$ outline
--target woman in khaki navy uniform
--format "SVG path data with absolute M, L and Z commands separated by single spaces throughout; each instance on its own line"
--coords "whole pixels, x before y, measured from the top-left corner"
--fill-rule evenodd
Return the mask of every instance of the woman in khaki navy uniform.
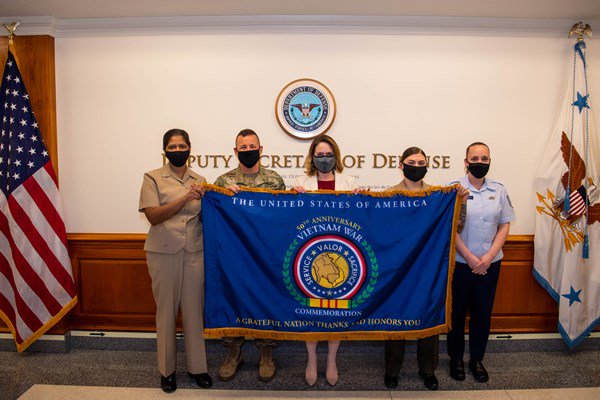
M 447 346 L 450 359 L 450 374 L 453 379 L 460 381 L 465 380 L 465 372 L 463 358 L 465 347 L 464 329 L 467 311 L 470 313 L 469 332 L 469 349 L 470 355 L 469 368 L 475 380 L 479 382 L 488 382 L 489 376 L 482 363 L 489 337 L 492 309 L 503 255 L 502 247 L 509 233 L 510 224 L 516 217 L 506 190 L 502 184 L 486 177 L 491 162 L 489 146 L 480 142 L 475 142 L 467 147 L 464 163 L 468 174 L 455 182 L 465 186 L 470 192 L 464 230 L 456 238 L 457 255 L 452 286 L 453 295 L 452 310 L 452 328 L 447 337 Z
M 341 153 L 337 144 L 330 136 L 322 134 L 316 137 L 311 143 L 305 164 L 306 175 L 298 179 L 293 188 L 296 192 L 303 193 L 307 190 L 350 190 L 357 194 L 360 190 L 356 178 L 342 173 L 343 168 Z M 332 386 L 336 384 L 339 378 L 336 361 L 337 352 L 341 342 L 337 340 L 328 340 L 328 348 L 326 374 L 326 380 Z M 306 341 L 308 359 L 305 374 L 305 379 L 309 386 L 315 386 L 317 379 L 317 341 Z
M 404 178 L 399 184 L 389 188 L 385 191 L 393 191 L 397 190 L 410 191 L 427 190 L 431 186 L 423 181 L 427 171 L 428 160 L 423 150 L 417 147 L 410 147 L 404 151 L 400 159 L 400 168 L 403 172 Z M 417 357 L 419 372 L 419 376 L 423 379 L 425 387 L 430 390 L 438 390 L 438 382 L 435 373 L 439 360 L 439 334 L 417 340 Z M 398 377 L 403 361 L 405 350 L 406 340 L 385 340 L 385 366 L 384 385 L 389 388 L 396 388 L 398 384 Z M 461 230 L 465 212 L 465 205 L 469 191 L 461 187 L 458 193 L 463 199 L 463 206 L 461 210 L 461 218 L 459 222 L 459 230 Z
M 188 134 L 181 129 L 171 129 L 163 135 L 163 149 L 169 162 L 162 167 L 145 174 L 140 196 L 139 212 L 144 212 L 151 225 L 144 248 L 146 252 L 149 273 L 152 280 L 152 289 L 157 308 L 156 316 L 158 369 L 161 375 L 161 387 L 164 392 L 176 391 L 176 322 L 180 305 L 183 318 L 184 338 L 188 375 L 195 380 L 199 387 L 208 388 L 212 386 L 212 378 L 208 375 L 203 330 L 204 271 L 202 229 L 200 215 L 201 201 L 204 191 L 201 185 L 206 182 L 205 178 L 191 171 L 186 165 L 191 145 Z

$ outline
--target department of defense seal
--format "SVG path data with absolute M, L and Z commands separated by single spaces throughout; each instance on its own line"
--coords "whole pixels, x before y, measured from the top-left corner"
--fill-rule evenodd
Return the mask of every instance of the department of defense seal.
M 294 137 L 300 139 L 311 139 L 329 130 L 335 119 L 336 113 L 336 106 L 334 98 L 330 90 L 322 83 L 313 79 L 303 78 L 294 81 L 285 86 L 278 95 L 275 107 L 275 112 L 278 123 L 285 132 Z

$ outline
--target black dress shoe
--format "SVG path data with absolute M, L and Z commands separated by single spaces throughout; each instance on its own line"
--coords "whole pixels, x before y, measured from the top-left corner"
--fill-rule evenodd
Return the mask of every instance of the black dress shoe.
M 207 389 L 213 386 L 213 382 L 212 379 L 208 373 L 196 374 L 194 374 L 188 373 L 188 376 L 193 379 L 195 379 L 197 386 L 198 386 L 204 389 Z
M 469 368 L 474 378 L 477 382 L 483 383 L 489 381 L 489 376 L 481 361 L 471 361 L 473 360 L 469 361 Z
M 438 381 L 435 375 L 436 374 L 428 374 L 420 370 L 419 371 L 419 375 L 424 381 L 424 386 L 428 389 L 433 391 L 438 389 Z
M 465 374 L 464 363 L 462 360 L 458 359 L 451 359 L 450 362 L 450 375 L 454 380 L 461 381 L 465 380 Z
M 161 388 L 165 393 L 169 393 L 173 392 L 177 389 L 176 378 L 176 373 L 173 373 L 167 377 L 161 376 Z
M 398 384 L 398 377 L 396 376 L 384 375 L 384 385 L 388 388 L 392 389 L 397 388 Z

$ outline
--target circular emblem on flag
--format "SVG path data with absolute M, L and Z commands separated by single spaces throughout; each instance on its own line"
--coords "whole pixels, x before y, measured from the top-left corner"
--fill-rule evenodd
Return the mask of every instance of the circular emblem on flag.
M 300 139 L 311 139 L 320 134 L 327 132 L 335 120 L 336 112 L 336 106 L 334 98 L 331 92 L 325 85 L 318 81 L 313 79 L 303 78 L 294 81 L 285 86 L 278 95 L 275 108 L 275 112 L 278 123 L 285 132 L 294 137 Z
M 364 257 L 357 247 L 349 240 L 340 236 L 329 235 L 316 237 L 306 242 L 298 252 L 294 262 L 294 274 L 297 285 L 304 294 L 312 298 L 339 299 L 345 299 L 352 298 L 361 287 L 365 279 L 366 271 Z

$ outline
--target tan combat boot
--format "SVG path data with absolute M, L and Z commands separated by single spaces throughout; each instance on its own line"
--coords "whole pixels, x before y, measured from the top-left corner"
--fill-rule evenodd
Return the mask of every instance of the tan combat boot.
M 229 381 L 234 378 L 238 367 L 242 364 L 241 350 L 240 346 L 231 346 L 229 349 L 229 353 L 227 357 L 221 366 L 219 370 L 219 377 L 221 381 Z
M 270 381 L 274 378 L 276 371 L 276 366 L 272 356 L 273 347 L 269 346 L 265 346 L 260 349 L 260 356 L 259 377 L 260 381 L 266 382 Z

